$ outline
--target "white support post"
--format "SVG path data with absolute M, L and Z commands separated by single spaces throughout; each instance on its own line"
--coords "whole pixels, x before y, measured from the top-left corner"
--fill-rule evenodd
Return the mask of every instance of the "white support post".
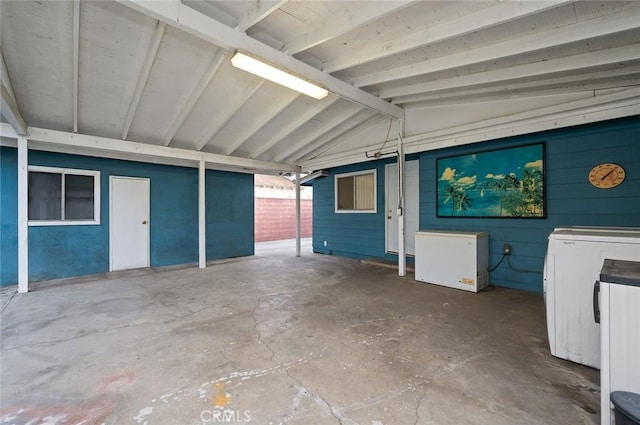
M 205 161 L 201 160 L 199 163 L 198 185 L 199 193 L 199 227 L 198 225 L 199 233 L 199 268 L 206 268 L 206 217 L 205 194 L 206 196 L 205 178 L 206 174 Z
M 398 273 L 401 277 L 406 275 L 405 232 L 405 201 L 405 186 L 404 182 L 405 164 L 404 150 L 402 136 L 403 136 L 404 120 L 400 118 L 399 122 L 398 145 L 398 191 L 399 199 L 397 215 L 398 219 Z
M 28 293 L 28 143 L 26 137 L 19 135 L 17 140 L 18 146 L 18 293 Z
M 296 194 L 296 256 L 299 257 L 301 256 L 301 201 L 300 178 L 300 172 L 296 172 L 295 188 Z

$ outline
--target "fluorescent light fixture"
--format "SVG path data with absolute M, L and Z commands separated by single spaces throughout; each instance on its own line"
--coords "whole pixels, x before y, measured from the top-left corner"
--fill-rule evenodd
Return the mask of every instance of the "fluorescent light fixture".
M 241 52 L 236 52 L 231 61 L 234 66 L 248 72 L 256 75 L 314 98 L 318 99 L 322 99 L 328 95 L 327 90 L 284 71 L 262 62 Z

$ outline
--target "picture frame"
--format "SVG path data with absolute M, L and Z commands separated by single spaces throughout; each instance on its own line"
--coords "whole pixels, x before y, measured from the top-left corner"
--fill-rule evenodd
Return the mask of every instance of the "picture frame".
M 545 142 L 483 151 L 439 158 L 436 161 L 436 198 L 437 218 L 546 218 L 545 175 L 544 168 Z

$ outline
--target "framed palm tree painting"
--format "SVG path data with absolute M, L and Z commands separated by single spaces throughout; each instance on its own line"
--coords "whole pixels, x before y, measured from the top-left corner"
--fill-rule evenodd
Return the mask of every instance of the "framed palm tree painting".
M 544 143 L 534 144 L 448 157 L 437 159 L 437 217 L 524 218 L 545 218 Z

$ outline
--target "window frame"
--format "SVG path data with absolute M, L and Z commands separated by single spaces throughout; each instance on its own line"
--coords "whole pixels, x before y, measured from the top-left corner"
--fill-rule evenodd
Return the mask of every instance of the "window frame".
M 377 169 L 374 168 L 355 172 L 336 174 L 334 177 L 334 207 L 335 213 L 346 214 L 360 213 L 361 214 L 373 214 L 377 213 L 377 194 L 378 190 L 377 185 Z M 373 209 L 366 210 L 348 209 L 338 209 L 338 179 L 347 177 L 351 177 L 361 175 L 366 175 L 371 173 L 373 176 Z M 354 197 L 356 196 L 355 187 L 354 188 Z
M 66 175 L 92 176 L 94 179 L 94 218 L 85 220 L 66 220 L 62 219 L 58 220 L 28 220 L 28 226 L 59 226 L 82 225 L 100 225 L 100 171 L 92 170 L 77 169 L 42 166 L 36 166 L 28 165 L 28 173 L 33 172 L 56 174 L 61 175 L 61 180 Z M 61 189 L 61 205 L 62 211 L 64 211 L 65 189 L 64 180 Z

